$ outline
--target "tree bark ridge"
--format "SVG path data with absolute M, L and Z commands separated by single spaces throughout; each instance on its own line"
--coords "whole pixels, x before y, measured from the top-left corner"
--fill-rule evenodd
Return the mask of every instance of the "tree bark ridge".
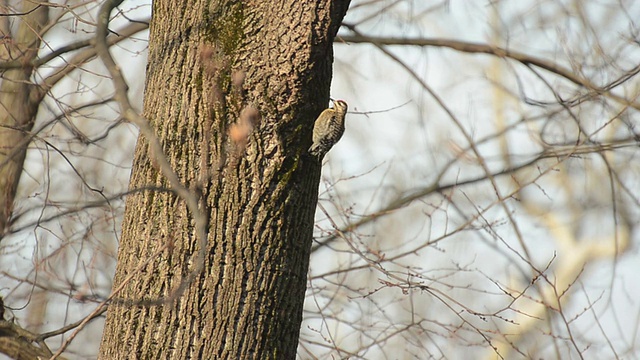
M 210 224 L 204 270 L 175 302 L 157 306 L 111 305 L 101 348 L 101 358 L 295 358 L 301 320 L 321 165 L 306 155 L 314 119 L 328 103 L 332 61 L 332 41 L 349 2 L 280 0 L 276 2 L 199 1 L 194 3 L 159 1 L 154 3 L 145 99 L 145 114 L 156 130 L 171 164 L 185 186 L 202 195 L 204 208 L 209 209 Z M 162 253 L 119 294 L 120 299 L 136 301 L 166 296 L 188 276 L 200 243 L 193 233 L 193 223 L 183 201 L 168 191 L 131 195 L 127 200 L 115 285 L 120 284 L 131 269 L 144 259 L 158 252 Z M 140 138 L 136 150 L 130 187 L 168 186 L 149 159 L 147 140 Z M 246 128 L 241 113 L 253 108 L 257 113 Z M 248 139 L 244 141 L 236 133 L 245 127 Z

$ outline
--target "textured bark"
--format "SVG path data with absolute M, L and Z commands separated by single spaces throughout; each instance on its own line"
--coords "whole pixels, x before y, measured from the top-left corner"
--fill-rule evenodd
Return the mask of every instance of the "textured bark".
M 166 296 L 190 274 L 200 243 L 194 233 L 194 225 L 184 203 L 170 192 L 147 192 L 128 196 L 114 284 L 115 289 L 133 272 L 133 276 L 110 306 L 101 347 L 101 359 L 194 358 L 210 359 L 295 358 L 301 319 L 321 164 L 308 157 L 313 121 L 328 102 L 332 60 L 332 42 L 350 1 L 311 0 L 245 1 L 199 1 L 187 2 L 160 0 L 154 2 L 144 112 L 155 128 L 170 162 L 184 184 L 203 197 L 203 206 L 210 218 L 204 270 L 177 300 L 154 307 L 134 302 Z M 137 145 L 130 187 L 168 186 L 149 158 L 148 142 L 141 138 Z M 248 120 L 253 110 L 259 114 L 245 143 L 243 136 Z M 135 269 L 150 257 L 154 258 L 136 274 Z
M 28 65 L 37 55 L 41 40 L 39 32 L 48 21 L 48 7 L 39 5 L 35 2 L 24 2 L 23 10 L 26 15 L 21 15 L 17 32 L 11 35 L 10 26 L 4 26 L 1 32 L 3 37 L 0 47 L 0 62 L 18 60 L 22 62 L 24 66 L 2 72 L 2 83 L 0 87 L 0 240 L 8 229 L 15 196 L 22 171 L 30 136 L 40 101 L 35 95 L 37 91 L 31 82 L 31 78 L 34 68 Z M 2 21 L 9 21 L 6 16 Z

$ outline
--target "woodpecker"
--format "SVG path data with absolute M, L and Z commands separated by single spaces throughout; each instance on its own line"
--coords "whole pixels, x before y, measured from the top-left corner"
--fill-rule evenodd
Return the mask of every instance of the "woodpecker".
M 340 140 L 345 130 L 345 117 L 347 112 L 348 106 L 346 102 L 342 100 L 332 101 L 334 104 L 333 108 L 325 109 L 317 118 L 314 125 L 312 139 L 313 143 L 309 149 L 309 153 L 317 158 L 322 159 L 327 152 Z

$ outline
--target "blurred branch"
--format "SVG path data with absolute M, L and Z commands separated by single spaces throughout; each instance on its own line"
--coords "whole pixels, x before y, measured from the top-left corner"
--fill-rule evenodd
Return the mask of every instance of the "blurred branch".
M 96 311 L 92 312 L 89 316 L 85 317 L 80 320 L 65 326 L 59 329 L 44 333 L 37 336 L 37 341 L 42 341 L 50 337 L 51 337 L 63 334 L 69 331 L 87 323 L 87 322 L 97 318 L 104 313 L 108 309 L 105 307 L 98 307 Z
M 467 53 L 486 54 L 517 61 L 525 65 L 541 68 L 562 77 L 579 86 L 587 89 L 598 95 L 604 96 L 629 107 L 640 110 L 640 102 L 611 93 L 613 89 L 640 72 L 640 64 L 629 70 L 621 77 L 604 86 L 599 86 L 570 70 L 556 63 L 519 52 L 495 46 L 448 39 L 420 38 L 410 38 L 378 37 L 365 35 L 356 30 L 354 25 L 342 23 L 342 25 L 351 31 L 354 35 L 337 36 L 342 42 L 358 44 L 362 43 L 380 46 L 388 45 L 401 46 L 440 47 L 447 48 Z
M 42 86 L 38 90 L 37 97 L 41 98 L 56 84 L 70 73 L 89 60 L 97 56 L 97 47 L 91 47 L 77 54 L 67 62 L 67 65 L 43 80 Z M 108 47 L 130 38 L 133 35 L 148 28 L 148 24 L 136 22 L 131 24 L 120 30 L 114 35 L 105 36 L 105 41 Z M 63 53 L 83 48 L 91 45 L 94 40 L 82 41 L 69 45 L 51 53 L 40 59 L 33 60 L 40 63 L 44 64 Z
M 441 169 L 435 180 L 429 185 L 413 193 L 399 198 L 376 212 L 346 226 L 339 230 L 342 233 L 349 233 L 377 219 L 392 213 L 396 210 L 408 205 L 413 201 L 418 200 L 435 193 L 440 193 L 454 188 L 473 184 L 487 180 L 486 175 L 446 184 L 440 184 L 440 181 L 445 174 L 457 161 L 457 159 L 453 159 Z M 501 177 L 505 175 L 511 175 L 516 172 L 527 168 L 535 164 L 544 159 L 555 158 L 559 158 L 557 164 L 576 155 L 583 155 L 608 151 L 613 151 L 621 148 L 638 146 L 634 139 L 630 139 L 621 139 L 612 144 L 571 146 L 557 147 L 550 147 L 540 152 L 527 161 L 504 169 L 500 171 L 492 172 L 491 176 L 495 178 Z M 324 246 L 329 244 L 340 237 L 336 235 L 333 235 L 321 241 L 317 241 L 317 244 L 312 247 L 312 253 Z
M 0 62 L 0 69 L 4 69 L 21 68 L 25 66 L 39 67 L 66 53 L 85 48 L 91 46 L 92 39 L 85 40 L 81 40 L 61 47 L 41 57 L 36 58 L 26 63 L 24 61 L 18 60 Z M 108 43 L 112 45 L 122 40 L 126 39 L 139 32 L 148 29 L 148 22 L 132 22 L 123 28 L 108 37 Z M 93 51 L 95 57 L 95 50 L 91 49 L 89 52 Z M 70 64 L 74 62 L 71 60 Z
M 146 191 L 161 192 L 169 192 L 172 190 L 166 188 L 151 186 L 146 186 L 148 187 L 134 189 L 108 197 L 106 197 L 101 200 L 90 202 L 85 202 L 78 206 L 69 208 L 47 217 L 39 218 L 33 221 L 31 221 L 18 227 L 12 227 L 10 232 L 7 234 L 14 234 L 31 228 L 35 226 L 40 226 L 51 221 L 94 208 L 98 208 L 106 206 L 112 201 L 117 200 L 121 200 L 128 195 Z M 28 213 L 28 211 L 24 211 L 12 218 L 12 226 L 21 217 Z M 35 210 L 41 211 L 40 207 Z
M 503 334 L 503 340 L 493 344 L 498 352 L 509 358 L 511 349 L 517 350 L 518 343 L 529 334 L 536 331 L 541 319 L 547 319 L 554 315 L 561 316 L 569 334 L 569 322 L 563 310 L 563 305 L 567 304 L 571 297 L 567 293 L 580 276 L 586 265 L 598 259 L 604 259 L 617 256 L 628 248 L 630 243 L 630 236 L 629 229 L 625 226 L 620 226 L 611 237 L 617 239 L 605 238 L 577 239 L 573 224 L 559 221 L 560 213 L 538 209 L 539 218 L 550 232 L 550 236 L 559 244 L 558 258 L 554 261 L 556 265 L 552 275 L 544 273 L 534 280 L 543 280 L 537 283 L 541 299 L 527 301 L 517 307 L 518 311 L 512 323 L 505 323 L 501 329 L 500 334 Z M 513 296 L 520 296 L 519 291 L 505 289 Z M 576 353 L 581 354 L 580 348 L 575 347 Z M 493 356 L 493 348 L 489 356 Z
M 15 196 L 26 153 L 25 133 L 31 130 L 34 122 L 38 106 L 30 100 L 32 68 L 26 67 L 22 69 L 15 69 L 1 72 L 2 81 L 0 85 L 0 239 L 7 228 L 7 226 L 12 210 Z M 48 7 L 37 7 L 38 11 L 29 11 L 35 4 L 28 2 L 23 2 L 23 9 L 30 14 L 20 19 L 16 31 L 4 36 L 9 36 L 0 47 L 0 59 L 17 57 L 26 62 L 36 57 L 41 41 L 39 32 L 48 20 Z M 18 149 L 16 155 L 13 154 L 14 149 Z
M 72 324 L 75 329 L 53 355 L 49 360 L 64 359 L 60 356 L 73 340 L 84 328 L 88 323 L 106 311 L 109 304 L 116 303 L 123 303 L 125 302 L 120 302 L 115 298 L 130 281 L 134 278 L 153 260 L 168 248 L 171 246 L 170 242 L 166 242 L 160 245 L 154 254 L 143 261 L 141 261 L 135 269 L 128 274 L 116 288 L 114 288 L 108 298 L 103 301 L 88 315 L 78 322 Z M 37 338 L 40 338 L 44 335 L 41 335 Z M 66 327 L 61 329 L 61 330 L 66 329 Z
M 559 148 L 547 148 L 532 159 L 522 164 L 507 168 L 498 172 L 491 172 L 486 168 L 487 174 L 476 178 L 449 184 L 440 185 L 439 181 L 449 168 L 454 164 L 455 160 L 446 165 L 440 172 L 432 184 L 415 193 L 398 199 L 377 212 L 348 225 L 339 231 L 344 233 L 352 231 L 376 219 L 392 212 L 418 199 L 456 187 L 486 180 L 490 178 L 509 174 L 534 164 L 540 160 L 551 157 L 558 157 L 566 159 L 575 155 L 616 149 L 622 147 L 634 146 L 635 139 L 624 139 L 617 144 L 597 145 L 578 145 Z M 499 48 L 490 46 L 450 40 L 425 39 L 378 38 L 361 35 L 352 25 L 342 24 L 355 33 L 355 36 L 344 36 L 340 37 L 346 42 L 365 43 L 370 43 L 384 51 L 381 45 L 410 45 L 447 47 L 467 52 L 486 53 L 514 59 L 526 64 L 534 65 L 545 69 L 567 78 L 577 84 L 595 90 L 595 86 L 590 83 L 575 76 L 569 71 L 549 62 Z M 335 240 L 338 236 L 334 235 L 329 237 L 312 248 L 313 252 Z M 640 104 L 628 102 L 625 98 L 620 98 L 624 104 L 640 109 Z M 633 69 L 634 74 L 640 71 L 640 66 Z M 598 93 L 604 93 L 609 90 L 600 89 Z
M 44 358 L 48 358 L 52 355 L 50 351 L 42 340 L 38 338 L 38 335 L 32 333 L 20 327 L 12 322 L 0 319 L 0 352 L 8 356 L 13 359 L 22 360 L 30 360 Z M 37 343 L 41 346 L 39 347 L 33 343 Z
M 44 6 L 43 4 L 39 4 L 27 11 L 16 13 L 0 13 L 0 17 L 6 17 L 21 16 L 25 16 L 30 14 L 37 10 L 42 6 Z

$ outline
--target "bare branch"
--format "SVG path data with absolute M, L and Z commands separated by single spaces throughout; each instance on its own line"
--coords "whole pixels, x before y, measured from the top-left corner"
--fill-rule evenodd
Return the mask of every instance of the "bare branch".
M 354 25 L 341 24 L 355 34 L 340 36 L 340 40 L 346 43 L 363 44 L 398 46 L 443 47 L 467 53 L 493 55 L 502 58 L 512 59 L 525 65 L 530 65 L 541 68 L 564 78 L 579 86 L 587 89 L 597 95 L 602 95 L 618 102 L 623 105 L 640 110 L 640 103 L 635 100 L 640 94 L 631 99 L 612 93 L 613 89 L 628 79 L 640 72 L 640 64 L 627 71 L 623 77 L 603 86 L 599 86 L 556 63 L 512 50 L 490 45 L 473 43 L 449 39 L 415 38 L 417 39 L 367 36 L 356 30 Z

